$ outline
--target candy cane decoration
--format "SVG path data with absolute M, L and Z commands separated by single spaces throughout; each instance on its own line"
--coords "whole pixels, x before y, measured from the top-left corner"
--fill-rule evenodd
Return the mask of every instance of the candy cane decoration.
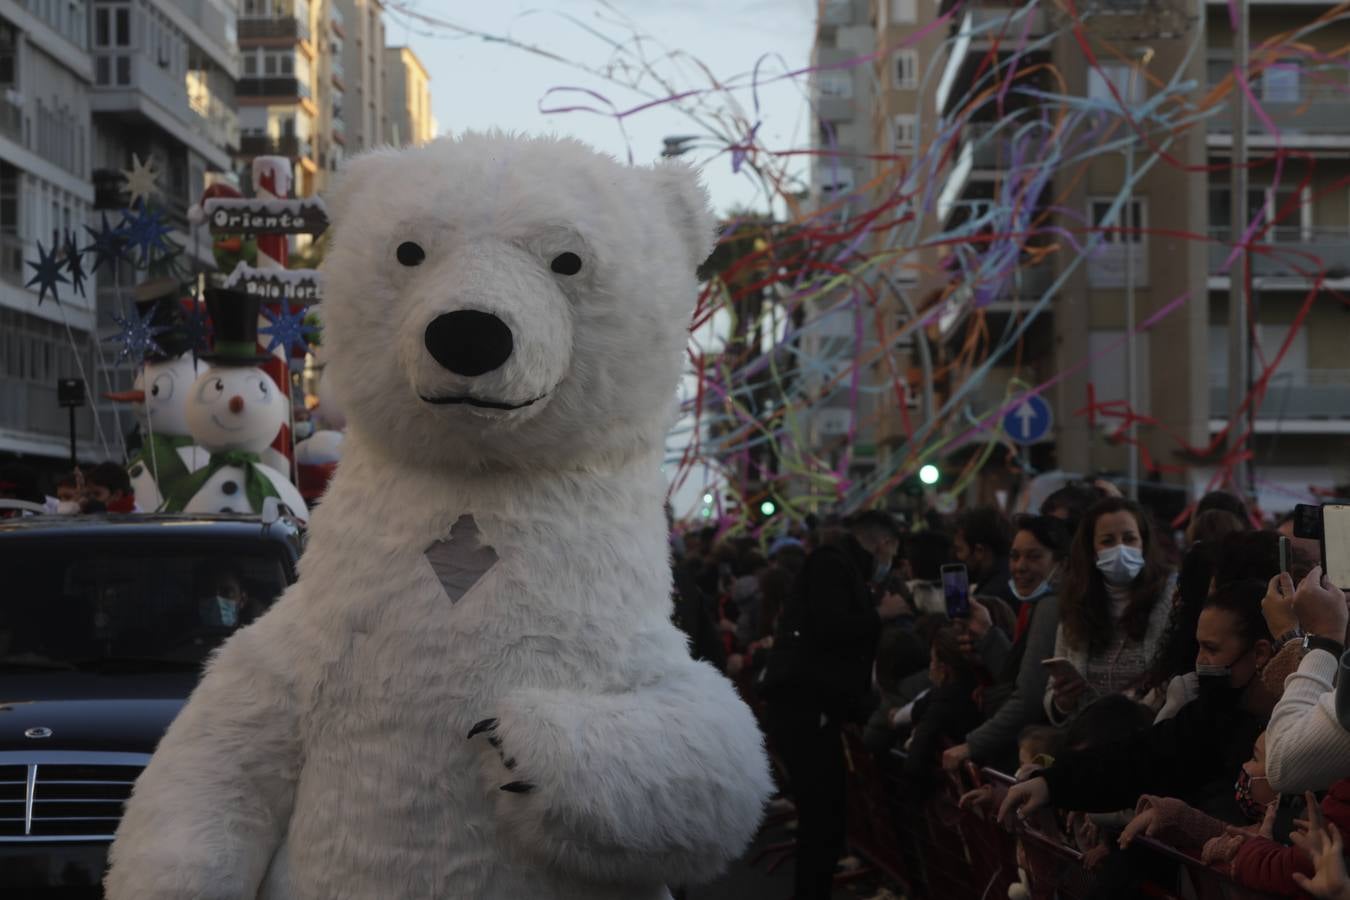
M 253 159 L 251 171 L 255 198 L 261 201 L 283 201 L 289 198 L 292 185 L 292 165 L 289 158 L 278 156 L 260 156 Z M 284 234 L 257 236 L 257 269 L 286 269 L 289 257 L 289 238 Z M 271 376 L 288 400 L 288 410 L 291 409 L 291 383 L 288 358 L 289 348 L 283 345 L 272 352 L 273 358 L 261 367 Z M 293 444 L 291 439 L 293 420 L 289 416 L 271 446 L 287 458 L 290 464 L 290 476 L 293 483 L 297 480 Z M 280 304 L 269 304 L 269 308 L 276 313 Z M 260 318 L 260 330 L 267 322 Z M 265 352 L 265 347 L 260 340 L 259 348 Z

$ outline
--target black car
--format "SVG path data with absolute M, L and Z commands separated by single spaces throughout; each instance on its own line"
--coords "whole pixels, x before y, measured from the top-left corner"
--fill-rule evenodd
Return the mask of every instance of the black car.
M 37 516 L 0 520 L 0 896 L 41 895 L 50 890 L 98 897 L 109 845 L 133 783 L 196 684 L 207 656 L 227 637 L 259 616 L 294 579 L 304 536 L 299 524 L 286 517 L 110 515 L 106 516 Z

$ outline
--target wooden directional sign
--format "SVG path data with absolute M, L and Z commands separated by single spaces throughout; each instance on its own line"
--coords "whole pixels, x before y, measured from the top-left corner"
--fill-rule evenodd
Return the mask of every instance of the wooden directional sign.
M 277 234 L 304 234 L 319 235 L 327 228 L 328 219 L 323 202 L 317 197 L 291 200 L 228 198 L 213 198 L 206 201 L 203 208 L 212 234 L 247 234 L 254 235 Z
M 292 269 L 256 268 L 240 262 L 225 282 L 225 287 L 261 297 L 264 302 L 278 302 L 285 300 L 302 306 L 316 303 L 321 299 L 320 276 L 318 271 L 313 269 Z

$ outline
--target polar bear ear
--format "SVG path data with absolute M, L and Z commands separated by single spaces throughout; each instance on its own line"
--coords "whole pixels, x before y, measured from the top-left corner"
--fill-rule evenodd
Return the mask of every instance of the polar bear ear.
M 381 177 L 380 170 L 389 171 L 384 165 L 396 151 L 386 147 L 348 158 L 334 175 L 330 187 L 324 192 L 323 199 L 330 225 L 340 224 L 350 212 L 356 197 L 365 185 Z
M 663 161 L 651 167 L 648 183 L 654 186 L 682 241 L 692 269 L 696 269 L 710 256 L 718 238 L 717 220 L 709 204 L 709 196 L 695 169 L 682 161 Z

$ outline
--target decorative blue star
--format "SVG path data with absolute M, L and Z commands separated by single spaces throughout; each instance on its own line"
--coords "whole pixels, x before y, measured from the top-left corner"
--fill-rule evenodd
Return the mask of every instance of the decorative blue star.
M 141 267 L 147 267 L 160 256 L 171 254 L 175 249 L 166 241 L 171 229 L 159 212 L 149 210 L 142 205 L 135 208 L 135 215 L 128 215 L 125 211 L 118 229 L 124 236 L 128 249 L 133 249 L 140 254 L 135 263 Z
M 26 263 L 35 270 L 34 276 L 26 283 L 26 287 L 39 286 L 39 306 L 44 301 L 46 292 L 50 289 L 55 302 L 59 304 L 59 296 L 56 285 L 60 283 L 69 283 L 67 278 L 61 273 L 64 264 L 57 259 L 58 245 L 54 242 L 50 253 L 44 250 L 39 240 L 37 244 L 39 259 L 35 262 L 30 260 Z
M 305 308 L 301 307 L 292 312 L 288 303 L 283 301 L 281 310 L 275 313 L 265 307 L 260 311 L 270 324 L 259 328 L 259 334 L 270 337 L 266 350 L 270 354 L 278 347 L 284 347 L 287 357 L 297 350 L 306 351 L 318 328 L 305 322 L 306 314 Z
M 184 315 L 182 326 L 182 331 L 188 342 L 191 350 L 195 354 L 200 353 L 208 348 L 211 334 L 211 323 L 204 306 L 194 300 L 189 305 Z
M 66 268 L 69 274 L 73 291 L 79 293 L 81 297 L 86 296 L 84 284 L 86 274 L 83 269 L 81 252 L 76 243 L 76 235 L 74 231 L 67 231 L 65 238 L 64 250 Z
M 107 262 L 113 264 L 126 257 L 126 241 L 121 228 L 110 226 L 106 213 L 101 213 L 101 227 L 98 231 L 89 226 L 83 226 L 94 242 L 84 248 L 84 252 L 95 252 L 95 260 L 91 272 L 96 272 L 103 263 Z
M 118 363 L 131 359 L 140 360 L 150 353 L 164 354 L 156 339 L 157 335 L 169 329 L 167 325 L 152 325 L 154 310 L 152 306 L 143 316 L 138 310 L 132 309 L 127 315 L 113 314 L 112 318 L 120 328 L 119 332 L 103 339 L 107 341 L 120 341 L 117 359 Z

